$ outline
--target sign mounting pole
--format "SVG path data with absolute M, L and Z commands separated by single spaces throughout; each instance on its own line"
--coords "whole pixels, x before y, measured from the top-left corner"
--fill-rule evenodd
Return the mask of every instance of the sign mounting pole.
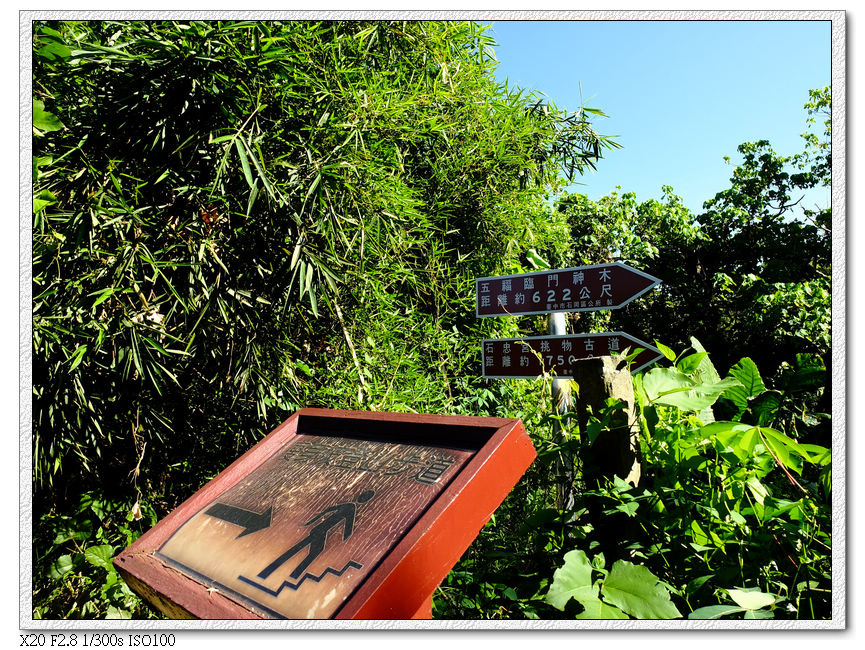
M 559 473 L 565 479 L 564 483 L 558 483 L 556 496 L 559 509 L 572 509 L 574 501 L 574 457 L 570 452 L 562 450 L 558 459 Z M 571 399 L 569 379 L 554 376 L 551 387 L 553 406 L 560 417 L 564 418 L 565 414 L 571 411 Z M 565 314 L 561 312 L 554 312 L 549 315 L 548 332 L 551 336 L 567 335 L 567 324 Z M 554 420 L 553 425 L 554 438 L 560 443 L 564 443 L 564 431 L 568 420 Z

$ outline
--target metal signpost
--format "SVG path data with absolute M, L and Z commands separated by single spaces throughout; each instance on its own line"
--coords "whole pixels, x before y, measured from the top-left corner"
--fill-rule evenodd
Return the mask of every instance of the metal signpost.
M 619 309 L 652 289 L 660 283 L 660 279 L 619 262 L 504 276 L 477 278 L 476 283 L 476 317 L 513 316 L 549 314 L 548 336 L 531 336 L 518 339 L 489 339 L 482 342 L 482 373 L 485 378 L 534 378 L 546 373 L 554 374 L 552 389 L 553 403 L 559 415 L 563 416 L 571 410 L 570 395 L 565 377 L 575 377 L 575 365 L 578 360 L 622 354 L 627 350 L 642 349 L 633 360 L 632 373 L 641 370 L 663 357 L 658 349 L 623 332 L 567 334 L 563 312 L 575 312 Z M 574 499 L 573 484 L 573 459 L 567 456 L 561 459 L 560 475 L 564 477 L 564 485 L 557 486 L 557 500 L 561 508 L 572 508 Z M 581 382 L 606 384 L 586 368 L 582 368 Z M 557 420 L 554 424 L 554 432 L 561 436 L 561 423 Z M 638 470 L 627 477 L 638 476 Z

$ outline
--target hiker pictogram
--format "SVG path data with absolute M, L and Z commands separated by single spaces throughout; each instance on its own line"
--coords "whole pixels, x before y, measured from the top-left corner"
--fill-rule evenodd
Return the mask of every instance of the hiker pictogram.
M 261 579 L 267 579 L 272 573 L 304 548 L 308 549 L 305 557 L 291 573 L 291 577 L 294 581 L 301 576 L 315 559 L 324 551 L 328 533 L 342 522 L 344 542 L 352 535 L 357 508 L 364 503 L 368 502 L 374 495 L 374 491 L 368 490 L 359 495 L 356 500 L 338 504 L 321 511 L 303 525 L 310 526 L 315 522 L 320 521 L 315 526 L 311 528 L 308 535 L 278 557 L 262 571 L 257 576 Z

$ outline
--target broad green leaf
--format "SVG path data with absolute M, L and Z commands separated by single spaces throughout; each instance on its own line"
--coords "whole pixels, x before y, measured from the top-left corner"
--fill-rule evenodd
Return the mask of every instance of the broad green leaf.
M 582 620 L 630 620 L 629 616 L 619 608 L 612 606 L 595 597 L 592 599 L 578 599 L 584 610 L 574 617 L 575 619 Z
M 747 487 L 755 499 L 759 504 L 763 504 L 766 497 L 770 495 L 766 488 L 757 478 L 752 476 L 746 482 Z
M 810 456 L 806 448 L 796 441 L 777 430 L 769 427 L 759 427 L 759 431 L 767 437 L 772 439 L 785 446 L 804 458 L 810 459 Z
M 647 372 L 643 379 L 643 385 L 650 400 L 655 400 L 660 396 L 665 396 L 678 392 L 691 390 L 708 395 L 719 395 L 732 386 L 738 384 L 738 380 L 730 378 L 710 383 L 700 383 L 675 368 L 656 368 Z
M 601 585 L 601 593 L 604 600 L 620 608 L 625 612 L 639 619 L 669 619 L 682 617 L 680 613 L 670 599 L 670 594 L 655 575 L 646 567 L 619 560 L 614 564 L 610 573 Z
M 709 355 L 705 352 L 696 353 L 683 358 L 676 365 L 677 369 L 682 373 L 689 374 L 696 372 L 701 362 Z
M 711 547 L 706 546 L 709 540 L 708 536 L 696 520 L 692 520 L 690 525 L 693 541 L 698 545 L 705 548 L 701 550 L 706 550 Z
M 55 41 L 51 41 L 37 51 L 37 54 L 42 57 L 53 61 L 56 58 L 69 58 L 72 52 L 69 48 L 62 44 Z
M 629 491 L 634 487 L 617 475 L 613 475 L 613 488 L 616 493 L 620 493 Z
M 39 34 L 43 34 L 54 38 L 60 40 L 64 39 L 63 38 L 62 34 L 58 31 L 46 25 L 42 25 L 39 29 Z
M 109 570 L 113 570 L 112 560 L 114 553 L 114 547 L 110 545 L 104 544 L 90 547 L 85 550 L 84 556 L 87 561 L 94 566 L 104 568 Z
M 753 426 L 751 425 L 728 421 L 719 421 L 705 425 L 699 429 L 703 441 L 710 440 L 717 436 L 736 431 L 743 431 Z
M 707 356 L 702 358 L 698 367 L 693 374 L 694 379 L 698 382 L 704 384 L 717 384 L 721 379 L 710 358 Z M 700 343 L 694 336 L 690 337 L 691 346 L 696 352 L 701 353 L 707 352 Z
M 758 430 L 764 443 L 770 448 L 778 460 L 787 468 L 801 474 L 802 468 L 802 464 L 800 459 L 810 460 L 810 453 L 797 442 L 778 431 L 768 427 L 759 427 Z M 791 452 L 796 453 L 796 457 L 791 456 Z
M 106 615 L 106 619 L 112 620 L 119 619 L 131 619 L 131 614 L 129 611 L 121 609 L 113 605 L 108 607 Z
M 799 447 L 809 454 L 810 462 L 821 465 L 827 465 L 831 463 L 831 450 L 825 447 L 819 445 L 800 443 Z
M 745 609 L 758 609 L 769 606 L 775 603 L 778 598 L 774 595 L 757 591 L 747 591 L 735 589 L 728 589 L 727 592 L 736 604 Z
M 714 577 L 714 574 L 707 574 L 694 579 L 689 582 L 688 583 L 685 588 L 686 593 L 692 594 L 699 590 L 699 588 L 709 580 Z
M 681 389 L 691 389 L 696 384 L 693 380 L 677 370 L 676 368 L 655 368 L 647 372 L 643 377 L 643 387 L 650 401 L 656 400 L 660 395 Z
M 757 619 L 770 619 L 774 618 L 774 613 L 770 610 L 765 610 L 760 609 L 756 610 L 746 610 L 743 618 L 746 620 Z
M 651 402 L 677 407 L 683 410 L 699 411 L 712 405 L 725 390 L 738 383 L 738 379 L 728 378 L 712 384 L 699 384 L 686 375 L 673 368 L 657 368 L 647 372 L 643 379 L 643 386 Z
M 691 612 L 688 616 L 689 620 L 699 619 L 704 620 L 718 619 L 726 615 L 746 611 L 744 608 L 730 605 L 713 605 L 699 608 Z
M 666 358 L 672 362 L 675 362 L 676 356 L 675 352 L 667 346 L 662 344 L 655 340 L 654 342 L 656 347 Z
M 643 377 L 642 373 L 637 373 L 633 378 L 634 393 L 638 404 L 641 410 L 643 410 L 647 407 L 648 403 L 647 397 L 643 385 Z
M 41 175 L 41 171 L 40 168 L 50 166 L 53 162 L 53 156 L 32 156 L 33 163 L 32 168 L 32 178 L 34 185 Z
M 37 213 L 44 209 L 47 206 L 57 202 L 55 195 L 48 190 L 43 190 L 33 197 L 33 214 Z
M 697 418 L 703 423 L 711 423 L 715 421 L 714 412 L 711 405 L 702 409 L 697 412 Z
M 43 101 L 33 99 L 33 127 L 42 132 L 48 132 L 60 130 L 66 128 L 55 115 L 45 110 Z
M 741 526 L 745 526 L 747 524 L 747 520 L 736 510 L 730 510 L 729 514 L 732 521 Z
M 730 370 L 729 374 L 739 381 L 739 385 L 731 387 L 724 392 L 723 397 L 729 399 L 738 407 L 740 412 L 744 412 L 748 408 L 748 404 L 751 399 L 764 392 L 766 389 L 755 363 L 750 358 L 744 357 Z
M 562 611 L 566 604 L 571 598 L 575 598 L 581 602 L 585 601 L 589 602 L 597 597 L 598 589 L 592 582 L 592 566 L 585 553 L 581 550 L 574 550 L 565 554 L 563 566 L 556 570 L 553 576 L 553 581 L 545 598 L 546 602 Z
M 637 501 L 632 501 L 616 505 L 616 510 L 626 513 L 629 517 L 633 517 L 638 508 L 639 504 Z
M 741 462 L 753 457 L 755 447 L 760 438 L 757 427 L 746 424 L 723 421 L 702 427 L 700 431 L 704 439 L 710 439 L 714 441 L 716 449 L 722 453 L 732 452 Z
M 783 397 L 780 392 L 773 390 L 767 390 L 752 400 L 750 406 L 752 413 L 757 416 L 757 423 L 759 426 L 770 425 L 781 404 Z
M 55 579 L 59 579 L 64 575 L 72 570 L 74 562 L 71 555 L 65 554 L 59 557 L 50 567 L 49 572 L 50 576 Z

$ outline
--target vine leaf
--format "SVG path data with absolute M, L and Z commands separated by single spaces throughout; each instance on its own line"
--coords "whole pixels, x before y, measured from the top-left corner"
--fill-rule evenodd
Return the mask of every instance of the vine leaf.
M 589 603 L 598 600 L 598 591 L 596 586 L 592 584 L 592 565 L 583 550 L 573 550 L 564 555 L 564 566 L 555 571 L 552 582 L 545 601 L 558 609 L 563 610 L 567 602 L 573 597 L 581 603 Z
M 114 553 L 114 547 L 110 545 L 104 544 L 105 545 L 92 546 L 86 549 L 84 554 L 85 560 L 93 566 L 105 568 L 110 571 L 113 570 L 112 560 Z
M 738 380 L 740 385 L 727 389 L 722 396 L 733 402 L 741 414 L 747 409 L 750 400 L 765 392 L 766 388 L 755 363 L 749 357 L 745 357 L 729 370 L 729 375 Z
M 602 584 L 601 591 L 603 598 L 610 603 L 620 608 L 625 612 L 639 619 L 667 619 L 678 618 L 682 616 L 670 599 L 670 594 L 653 573 L 645 567 L 620 560 L 613 565 L 610 574 Z
M 40 132 L 47 132 L 60 130 L 65 128 L 57 116 L 45 110 L 43 101 L 33 99 L 33 127 Z
M 748 591 L 736 589 L 728 589 L 727 591 L 732 600 L 738 605 L 745 609 L 754 610 L 769 606 L 775 603 L 778 598 L 774 595 L 757 591 Z

